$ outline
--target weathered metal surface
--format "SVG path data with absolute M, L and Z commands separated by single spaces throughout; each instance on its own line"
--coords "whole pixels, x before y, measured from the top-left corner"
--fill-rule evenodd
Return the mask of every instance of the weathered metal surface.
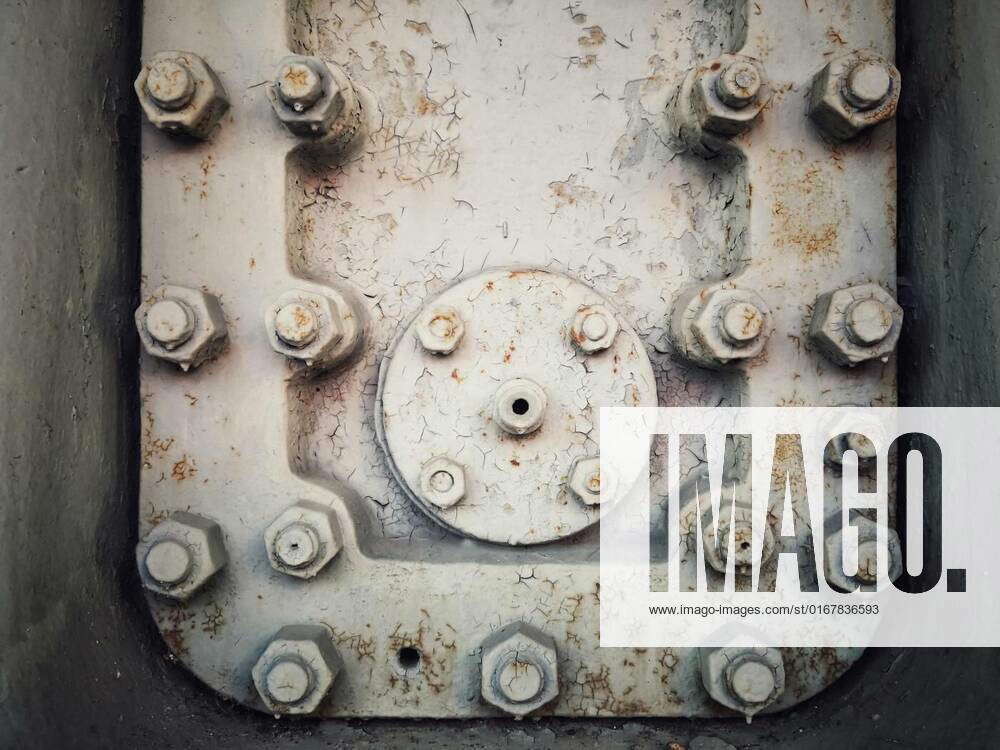
M 845 370 L 813 351 L 807 335 L 812 301 L 827 289 L 874 281 L 892 290 L 895 253 L 895 157 L 891 123 L 837 147 L 824 140 L 806 113 L 812 76 L 830 59 L 862 46 L 890 56 L 893 47 L 891 3 L 629 2 L 610 8 L 570 3 L 497 4 L 189 1 L 147 3 L 144 49 L 195 49 L 207 56 L 232 96 L 232 110 L 206 143 L 179 143 L 150 128 L 144 132 L 143 263 L 149 290 L 168 283 L 202 288 L 221 298 L 231 341 L 226 353 L 187 374 L 147 356 L 142 363 L 144 415 L 141 527 L 144 534 L 173 510 L 188 510 L 220 522 L 230 563 L 183 606 L 150 594 L 151 608 L 174 654 L 208 685 L 265 711 L 249 674 L 273 635 L 286 625 L 324 623 L 344 664 L 318 713 L 329 716 L 484 716 L 500 712 L 482 699 L 481 644 L 508 622 L 526 621 L 554 640 L 558 652 L 559 695 L 536 711 L 566 715 L 733 715 L 706 693 L 695 651 L 598 649 L 597 539 L 590 529 L 557 543 L 527 548 L 468 541 L 430 520 L 395 479 L 376 437 L 378 368 L 401 326 L 454 283 L 494 267 L 541 268 L 571 276 L 607 300 L 644 345 L 661 404 L 889 404 L 895 400 L 894 367 L 877 362 Z M 755 127 L 730 139 L 731 151 L 710 162 L 681 151 L 664 111 L 690 69 L 730 51 L 761 61 L 771 93 Z M 670 306 L 681 289 L 728 276 L 766 299 L 774 329 L 763 355 L 717 373 L 683 364 L 666 339 Z M 283 292 L 343 285 L 362 305 L 370 327 L 356 358 L 321 377 L 273 353 L 260 319 Z M 347 72 L 364 107 L 362 130 L 345 153 L 320 152 L 282 127 L 266 95 L 277 64 L 291 52 L 317 56 Z M 331 509 L 343 534 L 343 549 L 314 579 L 300 580 L 270 566 L 263 532 L 286 507 L 304 499 Z M 783 650 L 784 691 L 766 710 L 780 710 L 822 690 L 859 655 L 855 650 Z

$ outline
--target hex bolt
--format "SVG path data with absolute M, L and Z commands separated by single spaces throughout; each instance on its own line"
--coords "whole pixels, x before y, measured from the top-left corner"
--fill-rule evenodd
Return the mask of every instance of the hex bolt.
M 292 302 L 281 307 L 277 312 L 275 318 L 275 332 L 282 341 L 292 347 L 301 348 L 315 340 L 319 332 L 320 322 L 314 311 L 300 302 Z
M 522 622 L 514 622 L 491 634 L 482 644 L 481 689 L 483 700 L 515 716 L 523 716 L 551 701 L 558 695 L 558 657 L 554 639 L 537 628 Z
M 721 573 L 725 573 L 729 559 L 730 541 L 733 548 L 733 566 L 737 576 L 749 575 L 757 562 L 754 557 L 752 512 L 749 508 L 739 506 L 734 509 L 732 518 L 720 520 L 715 531 L 707 521 L 703 525 L 703 546 L 705 559 L 711 567 Z M 773 557 L 776 550 L 776 543 L 773 530 L 765 521 L 763 532 L 760 565 L 767 564 Z
M 738 109 L 748 106 L 755 100 L 763 83 L 760 72 L 755 64 L 747 60 L 737 60 L 724 69 L 716 80 L 715 89 L 720 99 L 728 106 Z
M 154 543 L 149 547 L 144 559 L 145 567 L 151 578 L 163 586 L 174 586 L 187 578 L 193 568 L 193 559 L 187 546 L 173 539 L 166 538 Z
M 204 59 L 193 53 L 182 51 L 165 51 L 154 54 L 143 66 L 134 83 L 134 89 L 144 112 L 152 125 L 171 135 L 180 135 L 206 140 L 230 107 L 228 95 L 220 79 Z
M 277 88 L 278 95 L 283 102 L 297 112 L 302 112 L 313 106 L 323 96 L 323 79 L 309 59 L 291 61 L 281 66 L 275 84 Z
M 466 491 L 465 468 L 460 464 L 446 456 L 438 456 L 431 459 L 422 466 L 419 484 L 421 497 L 430 504 L 442 509 L 450 508 L 463 499 Z
M 847 311 L 845 318 L 847 333 L 854 342 L 863 346 L 872 346 L 880 342 L 889 334 L 893 322 L 891 312 L 877 298 L 867 298 L 851 304 Z
M 877 106 L 889 96 L 892 86 L 892 78 L 889 70 L 883 62 L 875 61 L 863 61 L 852 68 L 846 77 L 844 92 L 846 97 L 853 105 L 862 110 L 869 110 Z
M 769 307 L 756 291 L 735 286 L 732 282 L 717 282 L 708 286 L 696 285 L 681 291 L 674 303 L 669 322 L 669 335 L 676 351 L 683 358 L 699 366 L 716 369 L 735 361 L 751 359 L 762 353 L 772 327 Z
M 599 457 L 594 456 L 590 457 L 577 457 L 570 466 L 568 477 L 568 485 L 570 490 L 579 501 L 588 506 L 593 506 L 601 503 L 602 478 Z
M 771 704 L 781 695 L 785 687 L 785 673 L 782 653 L 776 648 L 730 646 L 699 649 L 702 682 L 710 696 L 722 705 L 751 717 Z
M 151 65 L 145 84 L 145 89 L 153 101 L 163 110 L 174 111 L 181 109 L 189 103 L 195 91 L 195 82 L 190 70 L 178 60 L 162 59 Z
M 852 367 L 863 362 L 876 359 L 887 360 L 899 338 L 903 317 L 903 311 L 889 293 L 876 284 L 870 283 L 839 289 L 820 295 L 814 304 L 809 327 L 809 338 L 830 360 L 837 364 Z
M 166 298 L 156 302 L 150 306 L 146 313 L 145 322 L 146 328 L 153 339 L 167 350 L 174 350 L 192 337 L 194 331 L 195 319 L 194 313 L 189 306 L 179 299 L 173 298 Z
M 593 354 L 611 348 L 620 329 L 620 325 L 611 312 L 606 307 L 599 305 L 586 305 L 580 307 L 574 316 L 570 329 L 570 338 L 573 344 L 581 351 L 586 354 Z
M 424 310 L 418 316 L 414 325 L 417 336 L 425 350 L 430 353 L 438 355 L 447 355 L 452 353 L 458 346 L 464 334 L 465 326 L 460 313 L 454 307 L 438 305 Z
M 227 564 L 228 558 L 224 545 L 221 529 L 217 523 L 201 516 L 183 511 L 178 511 L 154 527 L 136 546 L 136 557 L 143 585 L 152 592 L 184 602 L 205 586 L 210 579 Z
M 758 307 L 749 302 L 735 302 L 726 306 L 723 310 L 720 322 L 722 335 L 732 346 L 744 346 L 757 339 L 761 333 L 763 326 L 764 315 Z
M 849 140 L 864 130 L 894 117 L 898 106 L 901 88 L 901 77 L 898 69 L 885 58 L 870 50 L 859 50 L 831 60 L 813 77 L 809 101 L 809 115 L 827 136 L 835 140 Z
M 309 714 L 314 713 L 328 693 L 343 665 L 334 643 L 330 629 L 326 625 L 299 624 L 282 627 L 272 638 L 252 668 L 252 678 L 262 701 L 268 709 L 276 714 Z
M 521 436 L 529 434 L 540 427 L 544 418 L 547 402 L 545 391 L 537 383 L 525 378 L 517 378 L 505 382 L 496 391 L 494 417 L 499 428 L 512 435 Z
M 218 298 L 201 290 L 174 286 L 167 286 L 160 289 L 137 309 L 135 315 L 136 327 L 145 350 L 152 356 L 178 364 L 184 370 L 198 366 L 223 350 L 228 335 L 224 316 Z
M 264 531 L 264 540 L 269 560 L 274 569 L 284 574 L 303 579 L 312 579 L 337 555 L 342 547 L 341 535 L 332 508 L 313 501 L 301 500 L 283 511 Z

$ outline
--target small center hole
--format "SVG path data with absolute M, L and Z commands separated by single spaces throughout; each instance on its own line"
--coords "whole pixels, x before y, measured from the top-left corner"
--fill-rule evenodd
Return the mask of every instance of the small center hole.
M 421 652 L 415 648 L 409 647 L 401 647 L 397 653 L 397 659 L 400 666 L 406 670 L 411 670 L 415 669 L 419 666 L 421 658 Z
M 745 550 L 750 548 L 750 543 L 745 541 L 740 544 L 741 549 Z
M 529 410 L 530 406 L 528 401 L 523 398 L 516 398 L 511 405 L 511 409 L 513 413 L 520 416 L 526 414 Z

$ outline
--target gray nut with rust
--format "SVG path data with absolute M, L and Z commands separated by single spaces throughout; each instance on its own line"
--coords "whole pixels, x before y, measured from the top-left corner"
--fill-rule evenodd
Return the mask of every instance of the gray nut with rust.
M 314 713 L 328 693 L 342 667 L 342 660 L 335 647 L 330 629 L 324 625 L 298 624 L 283 627 L 276 633 L 252 668 L 252 678 L 263 703 L 273 714 L 309 714 Z
M 141 580 L 145 588 L 164 596 L 181 601 L 185 601 L 205 586 L 212 577 L 227 564 L 228 558 L 224 545 L 221 529 L 215 522 L 198 515 L 179 510 L 154 527 L 137 546 L 136 553 Z
M 283 125 L 296 136 L 342 148 L 353 140 L 361 126 L 361 106 L 356 90 L 343 70 L 318 58 L 300 55 L 291 55 L 281 60 L 276 71 L 274 80 L 268 88 L 268 95 L 275 113 Z
M 695 364 L 708 368 L 717 369 L 731 362 L 753 358 L 761 354 L 772 329 L 771 313 L 766 303 L 755 291 L 739 287 L 731 282 L 719 282 L 705 287 L 692 287 L 680 292 L 671 312 L 669 334 L 675 349 L 680 356 Z
M 848 140 L 858 135 L 861 131 L 893 118 L 898 107 L 901 88 L 901 77 L 897 68 L 885 58 L 870 50 L 859 50 L 832 60 L 815 75 L 810 92 L 809 115 L 824 133 L 835 140 Z
M 164 286 L 158 290 L 136 310 L 135 321 L 140 339 L 146 351 L 154 357 L 176 363 L 185 371 L 198 366 L 220 352 L 224 347 L 227 337 L 226 323 L 218 297 L 200 290 L 176 286 Z
M 481 692 L 484 700 L 510 714 L 517 716 L 523 716 L 553 700 L 558 694 L 558 663 L 555 640 L 535 627 L 524 622 L 514 622 L 491 634 L 482 644 L 481 681 Z
M 445 509 L 452 507 L 465 497 L 466 489 L 465 469 L 461 464 L 446 456 L 436 456 L 422 465 L 420 480 L 420 497 L 425 501 L 438 508 Z
M 699 649 L 702 682 L 710 696 L 722 705 L 750 717 L 762 710 L 775 701 L 785 689 L 785 675 L 782 653 L 776 648 L 718 647 Z
M 194 53 L 182 51 L 165 51 L 154 54 L 143 66 L 133 85 L 140 104 L 151 124 L 165 132 L 200 139 L 206 139 L 230 107 L 227 93 L 219 78 L 206 61 Z
M 265 530 L 264 537 L 268 557 L 274 569 L 291 576 L 306 579 L 315 577 L 341 550 L 342 542 L 338 525 L 331 509 L 314 502 L 302 500 L 283 511 Z
M 869 360 L 887 360 L 899 340 L 904 312 L 889 293 L 877 284 L 868 283 L 839 289 L 821 295 L 815 302 L 809 328 L 809 339 L 834 363 L 851 367 Z

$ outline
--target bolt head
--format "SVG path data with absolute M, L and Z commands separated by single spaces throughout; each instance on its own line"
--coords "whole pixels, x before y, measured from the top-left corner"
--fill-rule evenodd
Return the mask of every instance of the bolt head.
M 586 305 L 580 307 L 573 318 L 570 329 L 570 340 L 579 350 L 586 354 L 593 354 L 611 348 L 620 329 L 620 325 L 613 314 L 606 307 L 599 305 Z
M 809 115 L 826 135 L 835 140 L 849 140 L 864 130 L 894 117 L 898 106 L 901 87 L 901 77 L 896 67 L 883 57 L 870 50 L 860 50 L 832 60 L 813 77 L 810 95 Z
M 195 81 L 189 69 L 177 60 L 167 59 L 159 59 L 151 65 L 145 83 L 145 89 L 153 101 L 162 109 L 170 111 L 175 111 L 184 107 L 191 99 L 195 90 Z
M 465 470 L 463 466 L 446 456 L 439 456 L 431 459 L 423 465 L 420 478 L 420 495 L 423 500 L 439 508 L 444 509 L 452 507 L 464 498 L 466 491 Z
M 427 352 L 438 355 L 447 355 L 452 353 L 458 346 L 465 332 L 465 325 L 459 312 L 454 307 L 438 305 L 426 309 L 419 314 L 415 322 L 414 330 L 422 346 Z
M 702 130 L 724 137 L 736 135 L 749 129 L 756 123 L 767 101 L 766 78 L 760 63 L 754 59 L 739 55 L 724 55 L 714 60 L 710 60 L 693 72 L 694 78 L 691 94 L 691 108 Z
M 885 361 L 898 342 L 903 319 L 903 311 L 889 293 L 876 284 L 864 284 L 847 287 L 820 295 L 815 302 L 809 329 L 809 339 L 834 363 L 851 367 L 866 361 L 879 359 Z
M 725 68 L 716 80 L 716 92 L 722 101 L 728 106 L 739 109 L 752 103 L 756 98 L 763 83 L 761 73 L 755 64 L 748 60 L 738 60 Z
M 146 328 L 153 340 L 168 350 L 173 350 L 192 337 L 195 326 L 195 315 L 189 306 L 180 299 L 170 298 L 164 298 L 153 303 L 147 310 L 145 320 Z
M 505 382 L 498 388 L 495 398 L 494 418 L 498 426 L 507 433 L 519 436 L 534 432 L 541 426 L 547 405 L 547 397 L 543 389 L 537 383 L 525 378 L 517 378 Z
M 885 64 L 879 61 L 868 60 L 861 62 L 853 67 L 846 77 L 845 86 L 845 94 L 848 100 L 860 110 L 869 110 L 881 103 L 891 93 L 893 80 L 890 72 Z
M 198 515 L 179 511 L 157 525 L 137 545 L 136 554 L 141 580 L 147 589 L 163 596 L 184 602 L 203 588 L 214 575 L 226 565 L 228 558 L 223 541 L 221 529 L 215 522 Z
M 295 60 L 280 66 L 275 84 L 278 95 L 283 102 L 297 112 L 302 112 L 315 104 L 323 96 L 323 80 L 321 75 L 314 65 L 307 61 Z
M 299 302 L 292 302 L 281 307 L 277 312 L 275 318 L 275 331 L 278 337 L 289 346 L 300 348 L 314 341 L 319 332 L 320 324 L 317 314 L 306 304 Z
M 301 624 L 287 626 L 278 631 L 264 650 L 252 669 L 252 677 L 258 693 L 268 710 L 276 714 L 309 714 L 315 711 L 328 693 L 342 667 L 342 661 L 335 647 L 330 630 L 324 625 Z
M 228 95 L 219 78 L 204 59 L 190 52 L 178 51 L 165 51 L 153 55 L 142 68 L 134 85 L 140 104 L 151 124 L 169 134 L 177 134 L 199 139 L 206 139 L 230 108 Z
M 523 716 L 553 700 L 558 694 L 558 660 L 555 641 L 536 627 L 521 622 L 510 624 L 490 635 L 484 642 L 482 648 L 481 681 L 482 696 L 485 701 L 515 716 Z
M 600 459 L 596 456 L 591 457 L 576 457 L 570 467 L 568 477 L 568 486 L 574 496 L 583 504 L 589 506 L 595 506 L 601 503 L 602 476 L 600 469 Z
M 267 93 L 279 121 L 294 135 L 337 148 L 345 147 L 354 138 L 361 126 L 361 107 L 356 91 L 343 70 L 318 58 L 300 55 L 291 55 L 280 61 L 276 70 L 273 84 L 267 87 Z
M 781 651 L 774 648 L 751 648 L 739 646 L 728 646 L 699 649 L 699 654 L 703 686 L 714 700 L 724 706 L 750 717 L 774 702 L 785 690 L 785 672 Z
M 711 368 L 718 368 L 734 361 L 753 359 L 762 353 L 771 329 L 771 314 L 765 301 L 753 290 L 734 287 L 731 283 L 718 283 L 705 288 L 697 287 L 688 290 L 679 296 L 671 316 L 671 336 L 679 353 L 696 364 Z
M 184 371 L 198 366 L 219 353 L 224 347 L 228 335 L 224 316 L 218 298 L 200 290 L 174 286 L 165 286 L 158 290 L 138 308 L 135 314 L 136 328 L 144 348 L 151 356 L 178 364 Z
M 705 559 L 713 569 L 721 573 L 726 573 L 729 556 L 730 535 L 732 539 L 734 559 L 734 569 L 737 576 L 745 576 L 752 573 L 755 560 L 752 539 L 753 524 L 751 509 L 737 506 L 734 510 L 732 519 L 724 519 L 718 523 L 717 532 L 704 518 L 702 536 Z M 776 543 L 773 531 L 765 519 L 760 560 L 761 566 L 770 561 L 775 553 Z M 716 534 L 720 539 L 716 548 Z
M 847 333 L 854 342 L 862 346 L 872 346 L 883 340 L 891 331 L 893 323 L 891 312 L 876 298 L 866 298 L 853 303 L 849 306 L 845 319 Z
M 305 579 L 314 578 L 342 549 L 342 539 L 334 513 L 330 507 L 309 500 L 301 500 L 283 511 L 264 531 L 264 541 L 270 563 L 275 570 L 290 576 Z

